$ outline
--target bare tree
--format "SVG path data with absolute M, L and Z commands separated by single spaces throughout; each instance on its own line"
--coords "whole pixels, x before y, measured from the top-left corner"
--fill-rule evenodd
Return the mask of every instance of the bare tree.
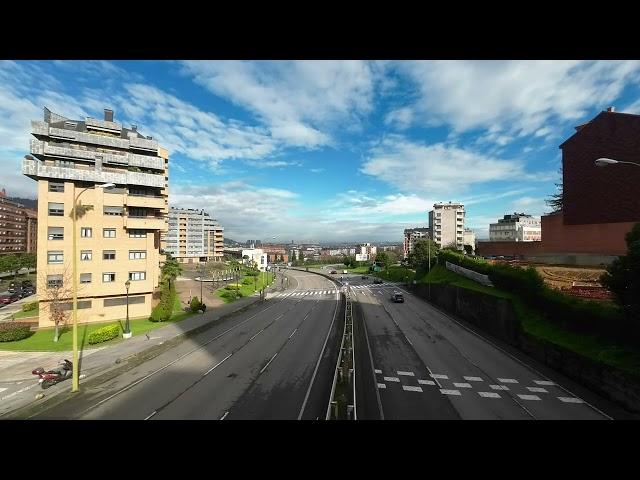
M 64 327 L 67 323 L 69 319 L 69 311 L 68 304 L 72 301 L 73 295 L 73 275 L 66 264 L 58 273 L 47 272 L 39 274 L 40 284 L 45 288 L 39 288 L 38 291 L 40 302 L 40 308 L 44 308 L 48 313 L 48 317 L 55 325 L 54 342 L 59 341 L 60 331 L 60 327 Z

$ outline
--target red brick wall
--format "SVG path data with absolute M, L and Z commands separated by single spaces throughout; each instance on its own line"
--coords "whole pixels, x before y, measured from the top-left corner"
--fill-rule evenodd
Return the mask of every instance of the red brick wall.
M 563 214 L 541 216 L 542 232 L 542 241 L 538 242 L 478 242 L 478 248 L 480 255 L 500 255 L 509 256 L 528 255 L 546 253 L 583 253 L 609 255 L 624 255 L 628 251 L 624 236 L 633 228 L 634 222 L 581 225 L 563 225 Z
M 603 157 L 640 163 L 640 116 L 622 113 L 603 111 L 561 145 L 563 161 L 563 212 L 565 225 L 598 224 L 608 224 L 622 222 L 640 222 L 640 166 L 622 164 L 599 167 L 594 164 L 596 159 Z M 615 233 L 625 230 L 627 226 L 621 226 Z

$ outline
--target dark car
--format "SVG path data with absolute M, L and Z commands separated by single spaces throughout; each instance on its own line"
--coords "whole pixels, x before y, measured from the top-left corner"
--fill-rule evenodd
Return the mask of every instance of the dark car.
M 21 298 L 19 294 L 16 292 L 12 292 L 14 293 L 9 293 L 0 295 L 0 303 L 6 305 L 14 302 L 20 299 Z
M 379 278 L 375 278 L 377 279 L 374 279 L 373 283 L 376 284 L 382 284 L 383 282 L 383 280 Z
M 10 283 L 8 290 L 8 292 L 12 293 L 18 290 L 21 290 L 28 287 L 33 287 L 33 284 L 31 280 L 24 280 L 20 281 L 15 281 Z
M 335 270 L 331 270 L 331 272 L 329 273 L 333 274 L 337 274 L 337 271 Z
M 368 279 L 368 276 L 364 275 L 360 278 L 364 279 Z
M 402 293 L 400 292 L 394 291 L 391 295 L 391 300 L 394 302 L 404 302 L 404 298 Z

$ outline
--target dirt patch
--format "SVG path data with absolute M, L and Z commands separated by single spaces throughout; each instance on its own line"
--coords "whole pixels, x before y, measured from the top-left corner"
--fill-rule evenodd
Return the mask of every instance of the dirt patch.
M 545 265 L 533 265 L 543 278 L 546 284 L 553 288 L 560 289 L 564 287 L 581 286 L 600 286 L 599 278 L 607 269 L 592 267 L 572 267 Z

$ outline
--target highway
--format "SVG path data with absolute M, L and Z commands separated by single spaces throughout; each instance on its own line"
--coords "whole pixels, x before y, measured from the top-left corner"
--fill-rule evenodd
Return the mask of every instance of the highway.
M 391 292 L 403 288 L 396 285 L 372 285 L 370 280 L 350 281 L 354 299 L 360 307 L 361 323 L 359 347 L 368 351 L 359 355 L 360 363 L 356 368 L 360 375 L 371 375 L 374 379 L 364 382 L 368 387 L 360 396 L 357 408 L 361 414 L 358 418 L 401 419 L 526 420 L 611 419 L 611 417 L 573 392 L 573 387 L 567 388 L 543 374 L 524 360 L 517 358 L 495 344 L 486 336 L 481 336 L 418 298 L 404 291 L 405 303 L 395 303 L 390 300 Z M 377 409 L 372 404 L 374 397 L 377 402 Z
M 200 420 L 241 420 L 270 419 L 274 420 L 325 419 L 338 352 L 337 347 L 343 326 L 340 297 L 334 283 L 323 277 L 309 273 L 291 270 L 289 288 L 255 307 L 229 319 L 84 394 L 82 401 L 66 402 L 39 415 L 38 419 L 68 418 L 68 414 L 60 415 L 60 409 L 74 408 L 73 419 L 166 420 L 177 419 Z

